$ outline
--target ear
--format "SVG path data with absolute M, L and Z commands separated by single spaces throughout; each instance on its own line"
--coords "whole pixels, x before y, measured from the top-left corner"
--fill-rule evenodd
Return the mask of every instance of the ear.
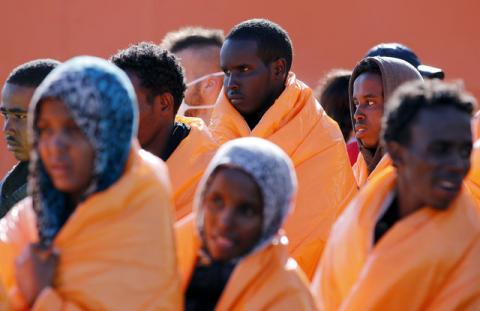
M 170 115 L 174 116 L 175 115 L 174 110 L 174 99 L 171 93 L 167 92 L 164 93 L 156 96 L 155 95 L 153 102 L 153 113 L 156 115 L 160 115 L 166 117 L 170 117 Z
M 288 73 L 287 71 L 286 73 L 287 68 L 286 61 L 284 58 L 280 58 L 272 62 L 271 67 L 273 76 L 278 80 L 284 81 L 285 80 Z
M 406 148 L 399 143 L 394 141 L 393 141 L 386 143 L 386 148 L 388 153 L 392 160 L 394 166 L 398 168 L 399 167 L 405 164 L 407 159 L 406 158 L 407 154 L 406 153 Z

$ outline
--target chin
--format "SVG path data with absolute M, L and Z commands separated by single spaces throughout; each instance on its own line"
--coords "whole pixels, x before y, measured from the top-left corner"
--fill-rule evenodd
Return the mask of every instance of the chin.
M 68 182 L 60 181 L 54 181 L 54 187 L 59 191 L 66 193 L 72 193 L 76 192 L 77 187 Z
M 447 210 L 453 201 L 454 200 L 437 200 L 439 201 L 433 202 L 430 204 L 428 205 L 435 209 L 443 211 L 443 210 Z

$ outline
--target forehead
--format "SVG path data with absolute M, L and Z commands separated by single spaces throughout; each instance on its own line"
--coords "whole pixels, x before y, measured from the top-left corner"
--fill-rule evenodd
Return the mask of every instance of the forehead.
M 245 40 L 229 39 L 224 42 L 220 54 L 220 61 L 222 67 L 232 67 L 245 64 L 254 64 L 262 62 L 260 58 L 257 53 L 257 42 L 254 40 Z
M 179 60 L 185 72 L 185 76 L 187 81 L 191 81 L 201 76 L 211 73 L 219 71 L 220 57 L 220 47 L 211 45 L 206 46 L 194 47 L 185 48 L 175 53 L 175 55 Z
M 68 120 L 72 119 L 72 115 L 66 105 L 61 100 L 52 98 L 47 98 L 41 102 L 38 111 L 38 119 L 49 119 Z
M 2 91 L 2 97 L 1 104 L 2 108 L 9 109 L 19 109 L 27 111 L 31 99 L 36 88 L 34 87 L 30 87 L 15 85 L 17 84 L 6 83 Z
M 432 107 L 421 109 L 411 124 L 410 144 L 418 144 L 423 145 L 430 142 L 441 141 L 448 141 L 461 143 L 471 140 L 472 138 L 469 114 L 451 106 L 445 106 L 443 107 Z
M 217 171 L 212 180 L 208 191 L 218 192 L 228 196 L 231 199 L 240 202 L 240 201 L 244 202 L 257 203 L 261 204 L 261 191 L 259 186 L 255 180 L 251 175 L 239 168 L 227 166 L 220 166 Z
M 354 96 L 358 94 L 359 95 L 363 95 L 367 94 L 378 95 L 382 94 L 383 88 L 382 79 L 380 75 L 373 73 L 366 72 L 361 74 L 354 80 L 353 87 L 353 92 Z

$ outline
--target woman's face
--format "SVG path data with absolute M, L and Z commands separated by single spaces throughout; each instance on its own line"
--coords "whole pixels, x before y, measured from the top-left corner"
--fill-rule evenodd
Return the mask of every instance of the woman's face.
M 73 199 L 78 199 L 80 195 L 84 192 L 90 183 L 92 177 L 94 165 L 94 151 L 86 137 L 77 125 L 71 115 L 69 111 L 62 101 L 51 99 L 47 99 L 41 104 L 36 124 L 39 135 L 38 149 L 40 157 L 45 168 L 56 189 L 71 195 Z
M 204 231 L 207 249 L 214 260 L 221 261 L 227 261 L 241 256 L 249 252 L 255 245 L 261 237 L 263 220 L 263 202 L 260 189 L 255 181 L 246 173 L 238 169 L 232 168 L 221 168 L 213 177 L 208 184 L 202 204 L 204 211 Z

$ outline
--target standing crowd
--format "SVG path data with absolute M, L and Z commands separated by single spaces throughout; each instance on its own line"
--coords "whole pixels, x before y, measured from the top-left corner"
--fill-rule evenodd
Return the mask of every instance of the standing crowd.
M 19 161 L 0 183 L 0 310 L 421 310 L 480 310 L 480 139 L 480 116 L 475 115 L 477 102 L 459 84 L 444 83 L 443 70 L 422 64 L 414 52 L 398 42 L 373 46 L 352 70 L 332 70 L 314 91 L 292 72 L 293 45 L 285 29 L 266 19 L 251 19 L 234 26 L 225 37 L 220 30 L 188 27 L 167 34 L 161 43 L 142 42 L 123 49 L 107 60 L 89 56 L 78 56 L 63 63 L 50 59 L 32 60 L 13 69 L 2 88 L 0 111 L 4 118 L 4 132 L 8 148 Z

